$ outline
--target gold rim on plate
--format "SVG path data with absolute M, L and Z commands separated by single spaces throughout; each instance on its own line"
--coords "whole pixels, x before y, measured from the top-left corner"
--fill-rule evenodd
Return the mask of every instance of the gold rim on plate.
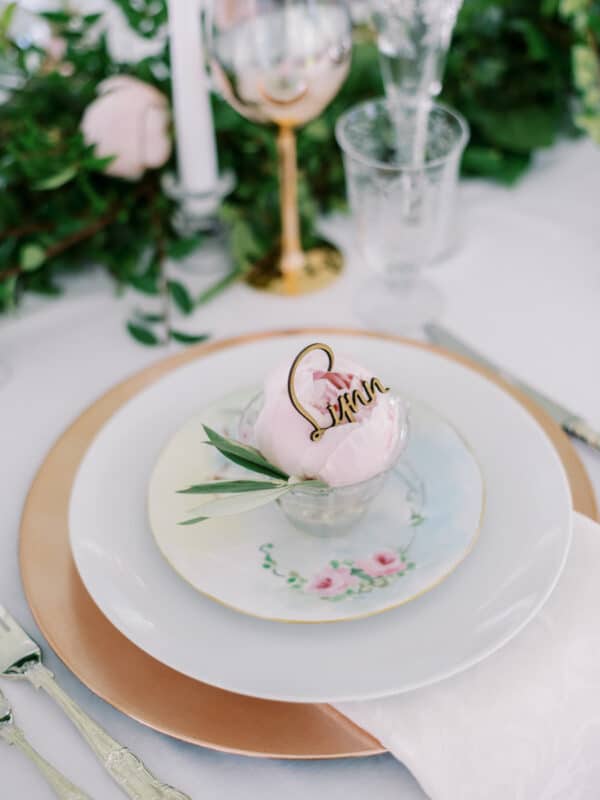
M 25 593 L 37 624 L 50 645 L 69 669 L 93 692 L 124 713 L 158 731 L 192 743 L 227 752 L 253 756 L 314 759 L 369 756 L 385 752 L 381 744 L 326 704 L 299 704 L 260 700 L 228 692 L 199 682 L 170 669 L 132 644 L 104 617 L 83 586 L 73 562 L 68 539 L 68 509 L 72 484 L 80 463 L 97 432 L 129 399 L 179 366 L 220 350 L 273 337 L 337 334 L 382 339 L 429 350 L 463 364 L 491 380 L 518 400 L 537 420 L 555 446 L 569 478 L 575 509 L 598 520 L 598 510 L 588 475 L 572 444 L 556 423 L 528 397 L 472 362 L 433 346 L 417 343 L 392 335 L 337 328 L 302 328 L 245 335 L 194 347 L 167 358 L 118 384 L 91 405 L 59 438 L 40 467 L 29 492 L 21 520 L 20 567 Z

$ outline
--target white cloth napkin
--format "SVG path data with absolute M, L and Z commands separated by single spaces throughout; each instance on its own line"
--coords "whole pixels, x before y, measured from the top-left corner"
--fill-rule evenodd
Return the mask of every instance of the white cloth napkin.
M 580 515 L 576 515 L 573 542 L 563 575 L 545 607 L 526 629 L 503 649 L 474 668 L 431 687 L 379 701 L 340 704 L 337 709 L 377 738 L 409 769 L 432 800 L 597 800 L 600 796 L 600 526 Z

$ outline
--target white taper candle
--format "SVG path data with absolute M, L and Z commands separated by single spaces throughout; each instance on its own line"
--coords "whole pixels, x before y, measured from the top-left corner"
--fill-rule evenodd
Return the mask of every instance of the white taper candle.
M 209 215 L 216 210 L 217 200 L 218 168 L 214 127 L 210 102 L 210 90 L 205 61 L 201 25 L 202 0 L 168 0 L 173 107 L 179 182 L 183 191 L 193 194 L 206 196 L 205 200 L 199 197 L 187 200 L 186 207 L 192 214 Z

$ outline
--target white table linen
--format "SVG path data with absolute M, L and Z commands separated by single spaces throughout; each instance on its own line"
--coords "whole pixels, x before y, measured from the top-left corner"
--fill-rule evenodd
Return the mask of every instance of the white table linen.
M 549 800 L 553 798 L 589 798 L 597 796 L 600 780 L 600 628 L 597 623 L 600 606 L 600 525 L 576 514 L 572 546 L 563 575 L 550 600 L 524 631 L 495 655 L 466 672 L 427 688 L 377 701 L 341 704 L 337 708 L 374 735 L 412 772 L 428 795 L 435 800 L 507 800 Z
M 561 146 L 548 153 L 516 189 L 504 189 L 479 181 L 462 186 L 466 234 L 461 252 L 429 274 L 447 297 L 443 322 L 468 341 L 583 415 L 600 429 L 600 227 L 597 222 L 600 191 L 600 150 L 585 141 Z M 68 297 L 53 303 L 29 298 L 16 318 L 0 319 L 0 360 L 11 368 L 12 377 L 0 390 L 0 453 L 3 517 L 0 532 L 0 599 L 21 622 L 44 641 L 32 621 L 19 580 L 17 556 L 19 518 L 27 489 L 48 448 L 79 412 L 115 383 L 177 348 L 146 350 L 129 339 L 122 329 L 129 305 L 146 305 L 144 298 L 130 296 L 118 301 L 103 274 L 95 273 L 72 280 Z M 115 736 L 146 760 L 156 773 L 197 798 L 305 798 L 309 796 L 357 800 L 368 794 L 382 800 L 424 798 L 424 793 L 407 770 L 390 756 L 322 763 L 270 762 L 219 754 L 177 742 L 137 724 L 89 693 L 47 648 L 47 661 L 67 690 Z M 274 298 L 239 285 L 195 314 L 188 327 L 222 337 L 253 330 L 315 324 L 360 326 L 351 309 L 351 298 L 367 275 L 359 257 L 353 251 L 343 279 L 321 294 L 291 299 Z M 96 798 L 115 800 L 121 796 L 59 710 L 27 685 L 5 683 L 1 686 L 14 704 L 17 717 L 36 746 Z M 52 795 L 16 750 L 0 749 L 0 796 L 45 800 Z M 597 798 L 597 787 L 574 793 L 558 784 L 546 797 L 558 800 L 591 800 Z M 578 445 L 599 495 L 600 491 L 600 455 Z M 331 234 L 351 251 L 351 226 L 341 218 L 328 225 Z M 508 781 L 502 800 L 531 799 Z M 581 747 L 584 763 L 600 760 L 593 747 Z M 427 773 L 414 758 L 410 763 L 423 781 Z M 531 751 L 529 763 L 532 771 L 540 753 Z M 492 797 L 487 786 L 481 786 L 478 797 Z M 514 766 L 505 759 L 507 776 Z M 599 723 L 590 713 L 590 726 Z

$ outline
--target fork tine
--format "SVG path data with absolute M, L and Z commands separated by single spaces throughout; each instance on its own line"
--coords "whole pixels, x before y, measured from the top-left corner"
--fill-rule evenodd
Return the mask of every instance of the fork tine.
M 9 677 L 16 677 L 27 664 L 31 665 L 32 660 L 41 661 L 41 652 L 39 646 L 30 637 L 3 606 L 0 606 L 0 674 Z

